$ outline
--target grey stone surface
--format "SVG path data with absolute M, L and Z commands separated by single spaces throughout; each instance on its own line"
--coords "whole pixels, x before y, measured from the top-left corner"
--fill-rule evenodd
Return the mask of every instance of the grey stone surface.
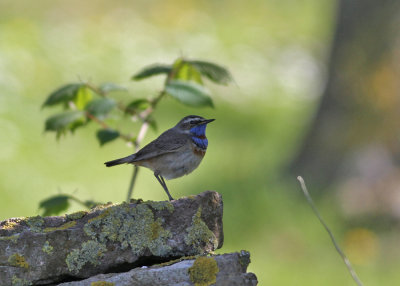
M 248 252 L 242 251 L 239 253 L 234 253 L 212 256 L 207 256 L 188 259 L 182 259 L 172 262 L 167 265 L 157 265 L 149 267 L 143 267 L 135 268 L 127 272 L 121 273 L 100 274 L 85 280 L 71 282 L 58 284 L 60 286 L 133 286 L 139 285 L 144 286 L 165 286 L 169 285 L 180 286 L 198 285 L 237 286 L 250 286 L 257 285 L 257 277 L 252 273 L 246 273 L 247 266 L 250 261 Z
M 207 191 L 196 196 L 187 197 L 170 202 L 145 202 L 125 203 L 114 205 L 104 205 L 87 212 L 79 212 L 65 216 L 14 218 L 0 222 L 0 277 L 1 285 L 42 285 L 77 279 L 87 278 L 100 273 L 119 272 L 136 266 L 171 260 L 180 257 L 207 253 L 221 247 L 223 242 L 222 219 L 223 206 L 221 196 L 215 192 Z

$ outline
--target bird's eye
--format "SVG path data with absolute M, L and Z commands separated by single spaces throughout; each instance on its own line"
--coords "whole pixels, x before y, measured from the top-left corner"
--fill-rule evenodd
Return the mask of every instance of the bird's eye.
M 200 120 L 191 120 L 189 123 L 192 125 L 196 125 L 201 122 L 200 121 Z

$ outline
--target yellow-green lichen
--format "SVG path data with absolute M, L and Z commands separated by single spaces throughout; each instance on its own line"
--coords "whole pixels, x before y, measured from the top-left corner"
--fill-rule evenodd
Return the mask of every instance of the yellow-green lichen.
M 46 241 L 43 246 L 42 249 L 42 251 L 48 254 L 52 254 L 53 252 L 53 247 L 48 243 L 50 242 Z
M 195 286 L 208 286 L 212 284 L 216 283 L 216 275 L 218 274 L 219 270 L 217 263 L 215 259 L 211 257 L 199 256 L 195 261 L 193 265 L 188 270 L 189 275 L 191 280 Z
M 48 227 L 44 229 L 44 232 L 50 232 L 58 230 L 64 230 L 72 227 L 76 225 L 76 221 L 70 221 L 66 223 L 65 223 L 62 225 L 58 227 Z
M 25 286 L 32 285 L 32 283 L 24 279 L 18 278 L 17 276 L 13 275 L 12 279 L 11 283 L 12 281 L 12 286 Z
M 171 213 L 174 211 L 174 207 L 172 203 L 168 201 L 154 202 L 156 201 L 146 201 L 145 203 L 149 205 L 152 209 L 160 211 L 163 210 L 167 210 Z
M 24 220 L 29 227 L 32 232 L 40 232 L 42 231 L 42 227 L 44 223 L 44 219 L 40 216 L 36 216 L 32 217 L 28 217 L 24 219 Z
M 18 224 L 17 222 L 10 220 L 6 220 L 0 227 L 2 229 L 11 230 L 15 228 Z
M 71 214 L 67 214 L 66 216 L 67 220 L 75 220 L 79 219 L 83 217 L 87 214 L 87 211 L 79 211 Z
M 91 286 L 114 286 L 115 284 L 115 283 L 104 281 L 95 281 L 97 282 L 93 282 L 92 281 Z
M 113 204 L 112 202 L 108 202 L 104 204 L 99 204 L 92 208 L 90 212 L 94 212 L 100 210 L 107 209 L 107 208 L 118 204 Z M 126 202 L 121 203 L 124 204 L 126 204 Z
M 14 235 L 6 236 L 2 236 L 0 237 L 0 241 L 10 241 L 14 243 L 16 243 L 17 242 L 20 235 L 21 234 L 16 234 Z
M 119 243 L 121 249 L 131 248 L 132 252 L 136 255 L 140 255 L 148 248 L 153 255 L 162 256 L 167 255 L 172 248 L 166 244 L 171 235 L 170 231 L 166 230 L 162 227 L 163 222 L 161 218 L 155 219 L 151 208 L 146 204 L 141 204 L 134 206 L 127 204 L 120 205 L 111 207 L 96 217 L 89 220 L 84 227 L 85 233 L 93 239 L 100 243 L 104 244 L 110 241 Z
M 100 214 L 99 215 L 88 220 L 88 223 L 90 223 L 94 221 L 98 221 L 107 216 L 108 214 L 110 209 L 107 209 L 105 210 Z
M 244 269 L 247 269 L 247 267 L 250 263 L 251 262 L 250 257 L 250 253 L 248 251 L 242 250 L 241 250 L 239 256 L 239 262 Z
M 156 221 L 151 224 L 151 239 L 153 240 L 158 238 L 162 233 L 164 229 L 162 227 L 161 223 L 158 221 Z
M 186 257 L 181 257 L 177 259 L 171 260 L 169 260 L 169 261 L 154 265 L 156 267 L 161 267 L 159 268 L 172 265 L 176 263 L 178 263 L 185 260 L 192 260 L 196 258 L 198 256 L 184 256 Z
M 202 209 L 203 208 L 199 207 L 196 213 L 192 218 L 192 222 L 191 226 L 186 229 L 187 234 L 184 240 L 186 244 L 193 247 L 193 254 L 197 254 L 202 251 L 202 246 L 208 243 L 212 242 L 215 250 L 218 246 L 218 241 L 215 236 L 213 232 L 209 229 L 201 217 Z
M 10 264 L 10 265 L 18 267 L 27 269 L 29 268 L 29 264 L 28 264 L 23 256 L 17 253 L 14 254 L 10 256 L 9 255 L 8 261 Z
M 100 263 L 99 259 L 104 256 L 104 252 L 107 250 L 106 246 L 96 241 L 91 240 L 83 243 L 81 248 L 71 251 L 68 255 L 66 259 L 66 263 L 68 268 L 70 272 L 78 273 L 82 268 L 85 264 L 90 263 L 93 265 L 97 265 Z

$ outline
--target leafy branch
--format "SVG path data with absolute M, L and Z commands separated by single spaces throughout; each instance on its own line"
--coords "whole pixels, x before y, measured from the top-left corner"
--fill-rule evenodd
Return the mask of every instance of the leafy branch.
M 166 97 L 171 97 L 185 105 L 195 107 L 214 107 L 211 97 L 211 93 L 204 84 L 204 78 L 217 84 L 226 85 L 233 80 L 229 71 L 223 67 L 211 62 L 178 58 L 171 65 L 161 64 L 154 64 L 146 67 L 131 77 L 134 82 L 150 78 L 154 76 L 165 76 L 164 86 L 158 94 L 151 98 L 136 98 L 126 103 L 116 101 L 113 97 L 114 92 L 128 92 L 126 88 L 114 83 L 105 83 L 98 85 L 88 82 L 71 83 L 63 85 L 50 94 L 42 105 L 43 108 L 61 106 L 63 110 L 47 118 L 45 122 L 45 131 L 55 133 L 57 139 L 84 127 L 93 122 L 99 126 L 96 137 L 101 146 L 120 139 L 132 145 L 135 153 L 140 147 L 141 143 L 149 128 L 156 129 L 157 125 L 153 115 L 160 101 Z M 115 121 L 109 120 L 111 114 L 119 121 L 129 117 L 133 122 L 138 118 L 141 125 L 136 136 L 122 131 L 115 126 Z M 127 202 L 131 198 L 139 168 L 134 166 L 127 194 Z

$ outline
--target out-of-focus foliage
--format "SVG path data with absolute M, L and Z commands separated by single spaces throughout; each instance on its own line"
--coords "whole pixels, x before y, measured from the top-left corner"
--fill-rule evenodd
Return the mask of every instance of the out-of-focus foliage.
M 159 102 L 165 95 L 169 95 L 186 105 L 194 107 L 213 106 L 209 90 L 203 85 L 202 75 L 219 84 L 226 84 L 233 79 L 228 70 L 214 63 L 195 60 L 189 61 L 179 57 L 172 65 L 152 65 L 143 69 L 131 78 L 135 80 L 142 80 L 160 74 L 166 74 L 164 87 L 155 98 L 143 98 L 135 99 L 126 106 L 121 102 L 117 104 L 116 100 L 109 95 L 111 91 L 127 91 L 124 87 L 110 82 L 95 86 L 90 83 L 77 83 L 67 84 L 59 88 L 50 94 L 42 105 L 44 107 L 62 105 L 66 111 L 50 116 L 45 122 L 45 131 L 55 131 L 57 139 L 68 132 L 74 133 L 76 129 L 85 126 L 92 121 L 98 123 L 101 127 L 96 134 L 101 147 L 102 146 L 119 138 L 131 143 L 136 147 L 140 145 L 146 131 L 145 123 L 156 129 L 157 124 L 152 114 L 155 110 Z M 141 129 L 142 134 L 140 140 L 138 136 L 125 135 L 116 127 L 111 127 L 107 119 L 110 113 L 118 107 L 119 111 L 114 118 L 118 118 L 117 124 L 123 119 L 125 114 L 133 115 L 141 120 L 142 124 Z M 40 207 L 48 206 L 45 210 L 44 214 L 58 214 L 66 210 L 69 206 L 68 197 L 59 196 L 58 199 L 52 199 L 45 204 L 41 203 Z M 135 183 L 138 171 L 136 168 L 129 185 L 127 199 L 129 202 Z
M 95 86 L 90 83 L 70 83 L 58 88 L 48 96 L 42 106 L 47 107 L 61 105 L 66 111 L 50 116 L 45 123 L 45 131 L 55 131 L 57 138 L 69 131 L 73 132 L 78 128 L 83 127 L 92 120 L 97 123 L 103 128 L 97 131 L 97 137 L 101 146 L 118 138 L 138 144 L 133 136 L 121 136 L 121 131 L 111 127 L 106 120 L 110 112 L 119 107 L 119 121 L 123 118 L 123 113 L 135 114 L 144 122 L 148 121 L 152 116 L 158 102 L 166 93 L 186 105 L 195 107 L 214 106 L 208 90 L 203 84 L 202 75 L 219 84 L 226 84 L 232 80 L 232 76 L 228 70 L 214 63 L 197 60 L 186 60 L 180 57 L 171 65 L 152 65 L 143 69 L 131 78 L 135 80 L 142 80 L 153 76 L 162 74 L 166 76 L 165 85 L 161 92 L 155 98 L 143 98 L 135 99 L 126 106 L 122 103 L 118 103 L 109 93 L 115 91 L 126 91 L 125 87 L 109 82 Z
M 163 63 L 180 56 L 205 59 L 228 66 L 237 84 L 226 87 L 208 84 L 215 107 L 201 109 L 184 106 L 171 96 L 162 101 L 154 116 L 157 120 L 158 131 L 150 130 L 143 144 L 149 142 L 184 116 L 197 113 L 216 120 L 207 130 L 209 149 L 200 167 L 189 176 L 168 182 L 172 194 L 177 197 L 195 194 L 207 189 L 217 190 L 224 198 L 224 252 L 248 249 L 252 256 L 249 270 L 256 273 L 262 285 L 354 285 L 350 277 L 323 230 L 302 198 L 295 178 L 281 178 L 281 174 L 295 152 L 318 102 L 325 79 L 327 57 L 335 24 L 336 2 L 315 0 L 293 1 L 260 0 L 250 1 L 90 1 L 64 0 L 20 1 L 2 0 L 0 7 L 0 219 L 38 214 L 37 204 L 45 198 L 57 194 L 57 189 L 84 199 L 119 202 L 125 199 L 126 179 L 131 173 L 131 168 L 106 169 L 102 162 L 131 153 L 131 149 L 117 141 L 98 149 L 96 137 L 111 138 L 116 134 L 99 134 L 95 123 L 76 130 L 77 136 L 66 136 L 56 143 L 50 131 L 43 134 L 43 122 L 55 113 L 63 111 L 64 106 L 38 109 L 45 96 L 64 83 L 99 83 L 112 82 L 128 89 L 112 91 L 116 102 L 132 103 L 130 117 L 147 108 L 146 100 L 133 104 L 134 100 L 151 98 L 161 90 L 165 76 L 155 76 L 148 80 L 127 82 L 127 78 L 151 61 Z M 400 254 L 397 247 L 399 234 L 390 221 L 374 225 L 374 216 L 368 220 L 371 224 L 360 226 L 356 220 L 350 220 L 337 201 L 337 196 L 332 192 L 315 201 L 366 285 L 395 285 L 399 280 Z M 151 173 L 143 169 L 134 196 L 148 200 L 163 200 L 165 195 Z M 113 117 L 114 109 L 107 117 L 111 125 L 137 135 L 139 124 L 132 125 L 128 119 L 118 123 Z M 71 201 L 70 212 L 84 208 L 79 203 Z M 318 187 L 304 177 L 312 194 Z M 363 241 L 363 253 L 355 242 Z

